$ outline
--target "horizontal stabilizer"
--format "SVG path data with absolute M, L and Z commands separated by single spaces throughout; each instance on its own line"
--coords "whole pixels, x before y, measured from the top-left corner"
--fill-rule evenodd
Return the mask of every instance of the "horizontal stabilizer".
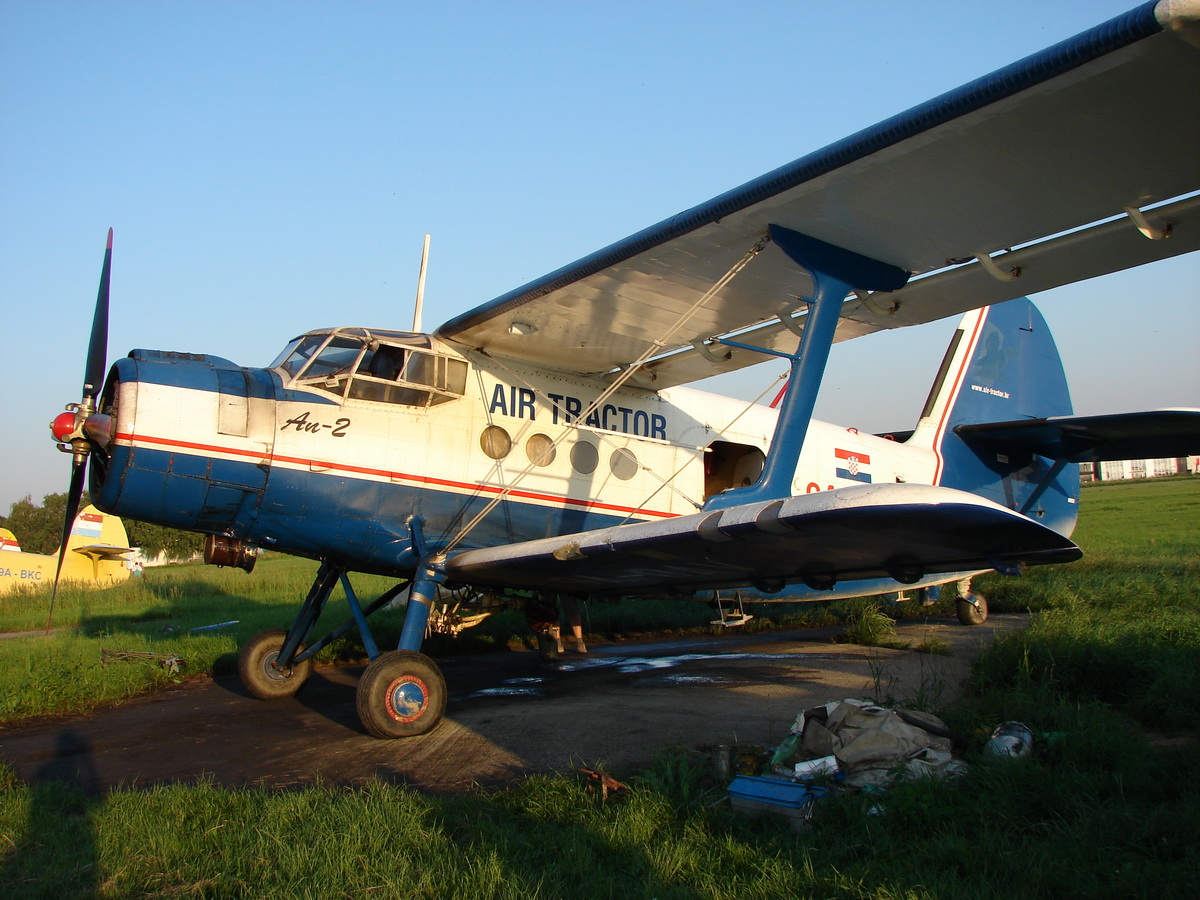
M 72 552 L 78 553 L 93 559 L 122 560 L 126 554 L 131 553 L 131 548 L 106 545 L 82 545 L 71 547 Z
M 663 593 L 688 594 L 698 590 L 749 587 L 772 593 L 791 583 L 827 590 L 842 581 L 884 577 L 911 584 L 925 575 L 1074 561 L 1082 555 L 1074 543 L 1031 519 L 977 496 L 953 489 L 913 484 L 863 485 L 657 521 L 632 524 L 496 547 L 463 551 L 447 559 L 447 574 L 450 581 L 482 586 L 606 595 Z
M 1160 410 L 1096 416 L 1065 416 L 957 426 L 954 431 L 969 442 L 982 442 L 1010 452 L 1020 450 L 1033 452 L 1050 459 L 1065 459 L 1072 463 L 1133 459 L 1180 457 L 1200 453 L 1200 409 L 1165 409 Z

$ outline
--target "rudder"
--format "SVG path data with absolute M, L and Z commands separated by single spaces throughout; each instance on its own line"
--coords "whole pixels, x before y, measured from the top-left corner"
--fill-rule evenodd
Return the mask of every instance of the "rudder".
M 932 449 L 937 461 L 932 483 L 968 491 L 1013 509 L 1021 510 L 1051 469 L 1052 461 L 1026 450 L 1006 449 L 993 443 L 965 439 L 954 431 L 960 425 L 1026 420 L 1071 415 L 1072 408 L 1067 381 L 1055 342 L 1039 310 L 1025 297 L 966 313 L 958 327 L 909 445 Z M 1078 466 L 1066 465 L 1026 514 L 1067 536 L 1074 529 L 1079 491 Z

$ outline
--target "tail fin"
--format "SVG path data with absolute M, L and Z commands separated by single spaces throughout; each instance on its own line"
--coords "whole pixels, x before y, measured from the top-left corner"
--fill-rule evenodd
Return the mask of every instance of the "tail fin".
M 1032 496 L 1036 501 L 1026 514 L 1069 536 L 1076 518 L 1079 487 L 1078 466 L 1069 464 L 1052 474 L 1053 461 L 1024 449 L 1010 448 L 957 434 L 957 426 L 1047 418 L 1073 413 L 1065 375 L 1054 340 L 1041 314 L 1026 297 L 966 313 L 952 340 L 909 446 L 931 448 L 937 460 L 933 483 L 972 492 L 1013 509 L 1023 510 Z M 1039 485 L 1049 477 L 1053 483 L 1039 492 Z
M 83 546 L 103 546 L 128 549 L 128 538 L 122 520 L 118 517 L 102 512 L 94 506 L 89 505 L 79 512 L 73 524 L 67 544 L 67 549 Z
M 20 552 L 20 546 L 14 534 L 9 530 L 5 528 L 0 528 L 0 551 L 11 551 Z

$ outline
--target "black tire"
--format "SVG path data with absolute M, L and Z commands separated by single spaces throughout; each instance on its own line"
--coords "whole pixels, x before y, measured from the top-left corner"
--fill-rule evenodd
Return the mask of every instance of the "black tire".
M 283 646 L 288 631 L 281 629 L 269 629 L 259 633 L 242 646 L 238 658 L 238 674 L 243 685 L 249 694 L 257 699 L 268 700 L 280 699 L 292 696 L 302 687 L 311 673 L 312 663 L 310 658 L 283 671 L 273 666 Z M 305 650 L 302 645 L 297 649 L 297 654 Z
M 969 595 L 974 599 L 974 603 L 962 598 L 958 599 L 956 606 L 957 617 L 962 625 L 975 626 L 983 624 L 988 619 L 988 605 L 985 595 L 973 592 Z
M 369 664 L 357 686 L 356 703 L 358 715 L 365 729 L 375 737 L 390 739 L 416 736 L 429 732 L 440 723 L 445 709 L 447 694 L 444 678 L 436 664 L 425 655 L 415 651 L 396 650 L 382 654 Z

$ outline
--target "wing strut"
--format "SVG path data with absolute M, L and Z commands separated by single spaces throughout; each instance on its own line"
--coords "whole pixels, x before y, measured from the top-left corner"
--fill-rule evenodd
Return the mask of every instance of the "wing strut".
M 713 496 L 704 504 L 707 510 L 766 500 L 784 499 L 791 496 L 793 479 L 837 327 L 844 298 L 854 290 L 893 291 L 903 287 L 912 273 L 772 223 L 770 230 L 771 239 L 791 260 L 811 274 L 814 285 L 814 297 L 802 299 L 808 306 L 798 350 L 793 354 L 746 345 L 727 339 L 718 339 L 722 344 L 782 357 L 790 361 L 791 369 L 762 475 L 756 483 L 744 488 L 735 488 Z
M 737 276 L 752 261 L 762 252 L 771 240 L 770 235 L 762 235 L 737 262 L 663 332 L 637 360 L 621 369 L 612 383 L 577 416 L 583 422 L 628 381 L 636 376 L 641 368 L 654 356 L 662 351 L 677 332 Z M 442 548 L 442 553 L 450 552 L 516 487 L 517 483 L 534 469 L 536 464 L 531 461 L 521 473 L 494 498 Z M 551 447 L 555 447 L 566 438 L 569 432 L 565 429 L 553 442 Z

